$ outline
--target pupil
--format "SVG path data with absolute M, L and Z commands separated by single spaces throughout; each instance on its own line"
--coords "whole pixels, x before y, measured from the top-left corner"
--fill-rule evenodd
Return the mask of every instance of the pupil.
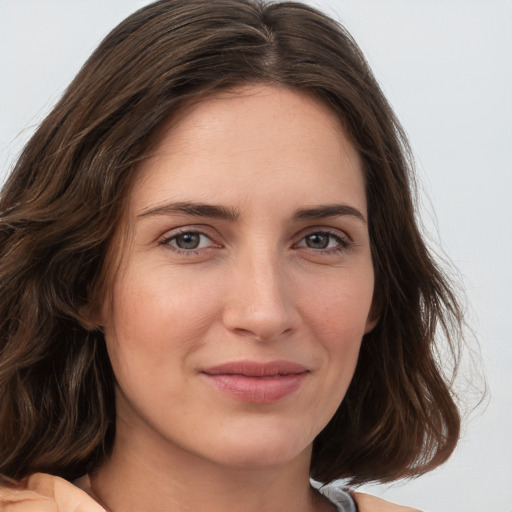
M 184 249 L 196 249 L 199 245 L 200 239 L 200 235 L 197 233 L 188 233 L 180 235 L 176 238 L 176 243 L 179 248 Z
M 329 236 L 328 236 L 318 233 L 310 235 L 309 235 L 306 240 L 306 245 L 311 248 L 319 249 L 323 249 L 327 247 L 329 242 Z

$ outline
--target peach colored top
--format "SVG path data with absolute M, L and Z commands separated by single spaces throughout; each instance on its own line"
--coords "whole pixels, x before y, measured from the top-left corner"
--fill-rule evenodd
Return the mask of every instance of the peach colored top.
M 88 477 L 84 477 L 78 480 L 75 485 L 61 478 L 37 472 L 14 486 L 3 485 L 0 489 L 0 512 L 106 512 L 86 491 L 89 487 Z
M 93 497 L 89 479 L 87 475 L 71 483 L 61 478 L 47 474 L 36 473 L 14 485 L 0 483 L 0 512 L 107 512 Z M 421 512 L 415 509 L 399 506 L 369 495 L 354 492 L 354 497 L 357 502 L 359 511 L 364 512 Z M 353 512 L 357 510 L 351 496 L 336 484 L 331 484 L 320 489 L 321 493 L 333 503 L 339 512 Z
M 71 483 L 61 478 L 41 473 L 36 473 L 14 485 L 0 485 L 0 512 L 107 512 L 93 497 L 93 493 L 90 486 L 90 481 L 87 475 Z M 336 506 L 338 512 L 357 512 L 354 503 L 349 494 L 340 489 L 336 489 L 325 496 Z

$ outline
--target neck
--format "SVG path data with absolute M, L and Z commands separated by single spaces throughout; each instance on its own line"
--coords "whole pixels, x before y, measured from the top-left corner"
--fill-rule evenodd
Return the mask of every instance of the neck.
M 173 445 L 164 447 L 143 438 L 132 439 L 118 432 L 112 456 L 91 478 L 92 494 L 110 512 L 189 512 L 203 510 L 211 512 L 223 512 L 236 508 L 237 512 L 280 512 L 284 511 L 305 512 L 332 511 L 331 506 L 309 487 L 309 467 L 311 452 L 309 448 L 294 459 L 283 464 L 261 467 L 219 464 L 189 453 Z

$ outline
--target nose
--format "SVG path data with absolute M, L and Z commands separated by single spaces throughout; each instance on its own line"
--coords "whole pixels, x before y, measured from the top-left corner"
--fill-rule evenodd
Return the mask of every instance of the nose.
M 225 300 L 223 314 L 223 323 L 227 329 L 239 335 L 249 337 L 259 341 L 269 341 L 276 340 L 290 334 L 296 330 L 300 317 L 295 304 L 291 281 L 282 267 L 275 258 L 263 257 L 252 257 L 243 259 L 233 270 Z

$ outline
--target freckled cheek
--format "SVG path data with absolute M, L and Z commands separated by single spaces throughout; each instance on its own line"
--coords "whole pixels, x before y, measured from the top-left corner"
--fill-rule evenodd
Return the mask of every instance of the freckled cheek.
M 373 279 L 369 278 L 362 281 L 340 280 L 333 280 L 315 293 L 304 294 L 301 306 L 302 316 L 314 333 L 316 338 L 328 348 L 333 348 L 338 351 L 347 351 L 353 354 L 357 354 L 360 342 L 364 334 L 367 320 L 371 306 L 373 291 Z
M 215 309 L 220 302 L 213 292 L 215 288 L 205 284 L 205 280 L 195 279 L 183 279 L 178 276 L 174 278 L 169 271 L 168 275 L 146 276 L 142 279 L 127 275 L 122 284 L 115 289 L 112 331 L 115 331 L 116 343 L 122 343 L 124 347 L 143 353 L 147 357 L 153 355 L 156 360 L 161 359 L 162 353 L 177 344 L 184 349 L 197 343 L 204 334 L 216 314 Z

